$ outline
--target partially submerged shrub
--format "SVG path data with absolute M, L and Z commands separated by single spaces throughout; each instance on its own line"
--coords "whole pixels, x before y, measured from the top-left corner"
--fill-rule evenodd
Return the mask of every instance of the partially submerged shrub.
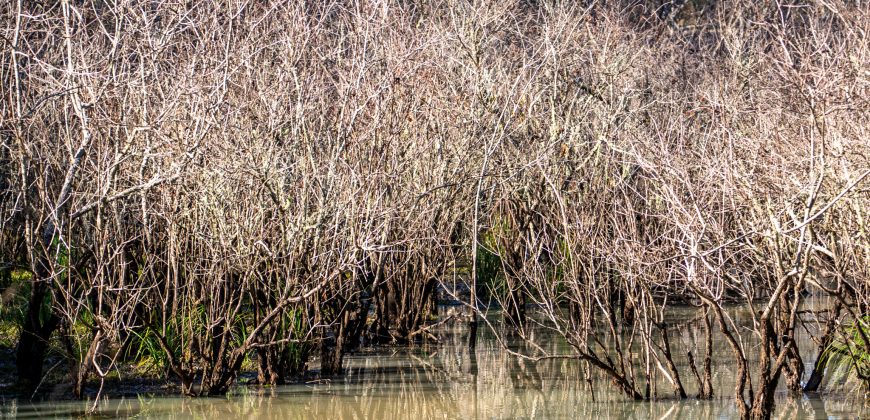
M 0 274 L 25 267 L 31 276 L 18 347 L 20 382 L 30 389 L 40 382 L 45 349 L 57 330 L 81 348 L 70 352 L 70 371 L 79 393 L 90 374 L 102 378 L 125 357 L 173 374 L 186 394 L 221 394 L 233 384 L 243 368 L 257 369 L 260 383 L 281 383 L 303 372 L 316 354 L 324 374 L 340 373 L 344 354 L 367 342 L 406 342 L 420 337 L 438 283 L 471 279 L 471 295 L 489 285 L 518 337 L 534 342 L 525 328 L 528 303 L 543 313 L 543 324 L 570 343 L 572 355 L 518 354 L 522 357 L 573 357 L 606 374 L 631 398 L 656 398 L 656 377 L 665 377 L 675 395 L 685 397 L 688 374 L 674 368 L 673 355 L 686 350 L 671 341 L 664 314 L 673 303 L 698 305 L 707 343 L 722 338 L 729 344 L 739 380 L 734 394 L 742 416 L 769 416 L 780 375 L 794 392 L 801 386 L 803 359 L 794 343 L 795 330 L 805 321 L 800 305 L 807 294 L 827 295 L 840 301 L 842 311 L 831 311 L 825 337 L 840 333 L 839 345 L 861 348 L 867 341 L 838 327 L 837 320 L 867 317 L 870 256 L 867 233 L 868 173 L 868 11 L 858 3 L 832 2 L 796 5 L 719 2 L 586 4 L 563 2 L 451 2 L 245 4 L 234 10 L 209 1 L 197 5 L 63 2 L 59 6 L 21 0 L 4 8 L 3 101 L 0 158 Z M 741 334 L 725 306 L 746 303 L 761 356 L 759 366 L 751 366 Z M 703 364 L 693 374 L 703 397 L 713 396 L 708 345 Z

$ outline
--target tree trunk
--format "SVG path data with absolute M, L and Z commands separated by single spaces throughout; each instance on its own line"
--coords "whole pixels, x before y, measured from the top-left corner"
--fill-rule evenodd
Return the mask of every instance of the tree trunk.
M 46 270 L 39 270 L 32 282 L 32 288 L 23 325 L 16 352 L 16 363 L 18 378 L 18 385 L 21 390 L 27 393 L 33 392 L 42 380 L 43 366 L 51 335 L 58 327 L 61 319 L 52 312 L 48 314 L 47 319 L 42 319 L 41 313 L 45 299 L 49 296 Z
M 338 336 L 326 340 L 322 343 L 321 354 L 321 374 L 327 376 L 336 375 L 340 373 L 342 369 L 343 359 L 344 354 L 343 349 L 342 337 Z
M 704 318 L 705 330 L 705 355 L 703 364 L 704 374 L 704 383 L 702 395 L 703 398 L 712 399 L 714 394 L 712 383 L 712 350 L 713 346 L 712 335 L 712 321 L 709 314 L 705 314 Z
M 760 320 L 762 337 L 761 344 L 761 349 L 759 357 L 759 367 L 758 390 L 754 396 L 750 416 L 753 419 L 759 420 L 771 418 L 774 408 L 774 397 L 775 391 L 780 375 L 781 369 L 774 369 L 772 358 L 775 353 L 775 332 L 770 319 L 763 316 Z
M 517 329 L 521 329 L 525 324 L 526 319 L 525 308 L 525 294 L 521 288 L 513 284 L 513 282 L 509 282 L 509 286 L 511 289 L 507 303 L 508 307 L 505 310 L 506 318 L 510 325 Z
M 670 342 L 667 329 L 667 324 L 662 322 L 659 326 L 663 343 L 662 351 L 666 361 L 668 369 L 673 377 L 673 385 L 675 394 L 681 399 L 685 399 L 687 396 L 678 371 L 672 357 L 672 354 L 670 348 Z
M 102 343 L 102 331 L 95 331 L 91 342 L 86 353 L 78 363 L 75 372 L 73 388 L 73 393 L 76 398 L 81 399 L 83 395 L 83 390 L 89 374 L 91 364 Z
M 258 362 L 258 373 L 257 380 L 260 385 L 276 385 L 283 384 L 285 380 L 283 373 L 284 367 L 281 362 L 277 349 L 271 347 L 265 348 L 257 348 Z
M 802 389 L 801 380 L 804 373 L 804 365 L 802 359 L 796 350 L 792 347 L 787 354 L 787 362 L 784 367 L 784 372 L 787 388 L 792 395 L 797 395 L 801 393 Z
M 814 364 L 811 374 L 803 388 L 803 392 L 816 392 L 821 384 L 828 361 L 828 355 L 827 350 L 833 340 L 837 322 L 842 306 L 841 301 L 837 300 L 831 311 L 831 315 L 826 324 L 825 329 L 820 339 L 818 349 L 818 355 Z

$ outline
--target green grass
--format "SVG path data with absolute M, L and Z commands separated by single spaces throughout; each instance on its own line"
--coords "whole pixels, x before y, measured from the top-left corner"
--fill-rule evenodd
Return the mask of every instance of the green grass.
M 475 268 L 476 274 L 479 284 L 484 286 L 499 297 L 507 288 L 504 276 L 502 263 L 497 240 L 493 232 L 487 231 L 482 236 L 476 251 L 477 253 L 477 264 Z
M 10 348 L 15 346 L 20 333 L 28 298 L 30 291 L 30 280 L 33 276 L 29 271 L 17 269 L 13 269 L 7 271 L 0 284 L 2 288 L 2 293 L 0 293 L 0 346 Z
M 859 320 L 845 327 L 841 338 L 830 344 L 823 355 L 827 359 L 835 372 L 839 372 L 839 376 L 849 376 L 855 374 L 870 390 L 870 355 L 867 351 L 863 337 L 870 336 L 870 315 L 866 315 Z

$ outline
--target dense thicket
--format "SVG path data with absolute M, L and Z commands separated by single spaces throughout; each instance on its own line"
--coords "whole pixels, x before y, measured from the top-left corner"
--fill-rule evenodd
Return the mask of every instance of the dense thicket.
M 378 1 L 13 1 L 2 5 L 2 148 L 0 148 L 0 273 L 26 273 L 28 297 L 17 348 L 19 382 L 32 389 L 43 377 L 42 363 L 51 340 L 59 341 L 68 359 L 70 379 L 79 395 L 89 377 L 103 378 L 116 364 L 147 356 L 180 381 L 185 394 L 222 394 L 233 383 L 246 360 L 255 360 L 262 383 L 279 383 L 304 371 L 317 354 L 323 373 L 339 373 L 345 352 L 370 342 L 406 342 L 434 315 L 434 291 L 463 282 L 504 309 L 512 333 L 535 343 L 526 331 L 530 304 L 541 314 L 534 321 L 566 338 L 574 353 L 591 370 L 601 370 L 630 398 L 656 398 L 655 380 L 660 374 L 673 386 L 674 394 L 686 398 L 686 382 L 695 375 L 700 397 L 712 397 L 709 345 L 685 349 L 670 341 L 664 318 L 668 305 L 693 304 L 707 326 L 707 340 L 728 340 L 739 382 L 734 394 L 743 416 L 765 417 L 773 408 L 773 391 L 782 375 L 792 390 L 815 389 L 830 357 L 818 357 L 814 371 L 805 373 L 793 335 L 805 322 L 818 325 L 819 352 L 830 348 L 849 359 L 865 382 L 870 375 L 870 6 L 865 1 L 798 1 L 772 4 L 740 1 L 621 2 Z M 744 334 L 722 308 L 736 302 L 752 306 L 753 334 Z M 679 373 L 671 354 L 695 350 L 699 369 Z M 804 311 L 806 296 L 828 296 L 832 303 L 823 313 Z M 748 346 L 757 346 L 759 363 L 749 363 Z M 517 357 L 540 358 L 554 356 L 533 350 Z

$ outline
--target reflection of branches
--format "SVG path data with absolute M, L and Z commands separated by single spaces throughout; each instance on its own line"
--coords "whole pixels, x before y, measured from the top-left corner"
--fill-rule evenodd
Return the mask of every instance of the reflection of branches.
M 86 1 L 50 5 L 20 1 L 6 9 L 3 87 L 0 209 L 3 214 L 2 268 L 29 266 L 31 296 L 19 350 L 19 372 L 39 384 L 45 351 L 58 330 L 76 387 L 128 361 L 166 368 L 190 395 L 219 394 L 228 390 L 242 370 L 255 365 L 260 383 L 278 384 L 301 374 L 318 354 L 321 374 L 341 373 L 344 356 L 365 344 L 418 342 L 459 317 L 438 315 L 439 285 L 495 336 L 494 341 L 518 362 L 576 360 L 589 380 L 599 372 L 631 399 L 661 399 L 660 383 L 684 399 L 694 378 L 702 397 L 712 397 L 712 342 L 725 342 L 738 372 L 736 397 L 743 416 L 768 416 L 780 375 L 792 392 L 801 386 L 803 357 L 795 343 L 807 296 L 832 296 L 842 308 L 831 312 L 830 334 L 857 348 L 869 346 L 864 328 L 849 340 L 842 325 L 866 326 L 868 288 L 866 111 L 858 105 L 867 87 L 859 69 L 866 59 L 867 12 L 852 3 L 786 9 L 778 4 L 737 6 L 732 10 L 681 8 L 650 20 L 655 7 L 502 2 L 351 5 L 341 1 L 243 5 L 231 10 L 208 0 L 195 7 L 159 2 L 148 5 Z M 699 344 L 676 339 L 680 329 L 705 329 Z M 699 314 L 686 322 L 670 319 L 685 304 Z M 484 316 L 498 307 L 505 324 Z M 554 335 L 568 347 L 549 346 Z M 749 307 L 738 316 L 730 304 Z

